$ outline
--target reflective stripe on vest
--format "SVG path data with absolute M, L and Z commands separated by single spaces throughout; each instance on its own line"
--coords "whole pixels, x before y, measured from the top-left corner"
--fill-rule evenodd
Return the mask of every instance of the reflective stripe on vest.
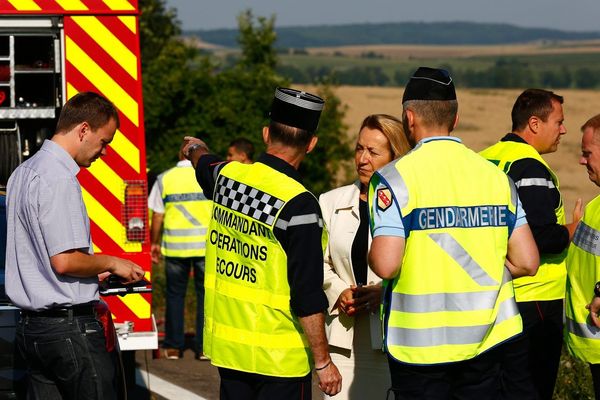
M 567 348 L 572 355 L 586 362 L 593 364 L 600 364 L 600 330 L 593 323 L 586 306 L 593 297 L 593 289 L 596 282 L 600 280 L 600 195 L 587 204 L 582 218 L 578 225 L 568 251 L 567 262 L 568 275 L 566 288 L 565 307 L 566 320 L 565 331 L 565 341 Z
M 534 277 L 528 276 L 515 279 L 514 284 L 516 298 L 519 302 L 553 300 L 564 298 L 566 281 L 566 270 L 565 261 L 567 250 L 559 254 L 542 254 L 538 271 Z M 559 189 L 559 181 L 556 175 L 537 151 L 529 144 L 511 141 L 503 141 L 495 144 L 479 153 L 484 157 L 494 163 L 507 174 L 515 161 L 528 158 L 534 159 L 543 164 L 551 176 L 552 181 L 539 178 L 524 179 L 516 183 L 519 187 L 530 186 L 542 186 Z M 565 224 L 564 208 L 561 196 L 560 202 L 555 211 L 558 224 Z
M 385 345 L 389 355 L 402 362 L 425 365 L 460 361 L 472 358 L 521 332 L 522 324 L 515 302 L 511 276 L 504 265 L 509 234 L 516 221 L 516 194 L 505 175 L 459 143 L 449 140 L 434 140 L 419 145 L 415 150 L 394 163 L 385 167 L 378 173 L 389 188 L 400 209 L 406 235 L 406 245 L 400 273 L 390 284 L 384 303 Z M 485 190 L 481 190 L 480 182 L 489 182 Z
M 161 252 L 164 256 L 181 258 L 192 257 L 205 257 L 205 240 L 213 203 L 205 197 L 198 185 L 193 167 L 188 167 L 175 167 L 160 175 L 158 179 L 165 208 L 162 239 Z
M 206 257 L 204 351 L 214 365 L 262 375 L 286 377 L 299 377 L 307 375 L 310 371 L 308 343 L 297 318 L 290 309 L 290 289 L 287 277 L 287 256 L 274 234 L 273 228 L 286 229 L 291 226 L 316 223 L 322 226 L 322 219 L 316 214 L 298 215 L 285 222 L 280 217 L 280 212 L 289 201 L 307 190 L 295 180 L 259 162 L 249 165 L 231 161 L 221 169 L 217 177 L 214 195 L 214 208 L 209 230 Z M 326 231 L 323 230 L 322 245 L 324 250 L 326 243 Z

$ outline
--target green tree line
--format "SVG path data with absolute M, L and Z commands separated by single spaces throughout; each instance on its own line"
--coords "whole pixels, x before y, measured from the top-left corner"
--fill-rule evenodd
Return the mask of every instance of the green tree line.
M 582 66 L 557 66 L 550 64 L 545 67 L 523 62 L 519 58 L 499 58 L 490 66 L 484 69 L 469 67 L 466 61 L 461 61 L 459 66 L 454 66 L 451 61 L 437 66 L 449 70 L 458 86 L 465 88 L 506 88 L 543 87 L 559 89 L 569 88 L 578 89 L 600 89 L 600 67 L 593 63 Z M 277 67 L 278 73 L 297 83 L 305 84 L 319 82 L 326 79 L 341 85 L 374 86 L 404 86 L 415 68 L 413 65 L 399 66 L 392 74 L 388 73 L 381 66 L 364 66 L 336 67 L 312 65 L 302 68 L 287 64 L 283 64 Z M 422 63 L 430 65 L 425 59 Z
M 291 81 L 277 72 L 278 58 L 275 48 L 275 17 L 255 17 L 250 10 L 238 16 L 240 56 L 225 65 L 208 54 L 201 54 L 179 37 L 181 30 L 174 10 L 167 9 L 164 0 L 140 0 L 141 17 L 140 21 L 142 69 L 147 157 L 147 164 L 153 173 L 159 173 L 173 166 L 177 160 L 178 151 L 183 137 L 187 135 L 199 137 L 209 145 L 212 152 L 224 156 L 230 141 L 238 137 L 244 137 L 253 142 L 257 149 L 263 149 L 261 130 L 269 121 L 268 114 L 276 86 L 290 87 Z M 318 131 L 319 145 L 304 162 L 305 184 L 316 193 L 328 190 L 334 183 L 339 163 L 350 158 L 350 147 L 344 139 L 346 128 L 343 123 L 344 108 L 329 86 L 321 85 L 316 92 L 326 100 Z

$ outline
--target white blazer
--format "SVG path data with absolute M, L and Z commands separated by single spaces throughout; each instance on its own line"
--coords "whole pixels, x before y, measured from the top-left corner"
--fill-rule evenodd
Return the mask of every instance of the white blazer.
M 326 330 L 329 344 L 335 346 L 347 349 L 352 349 L 354 329 L 354 317 L 350 317 L 333 309 L 342 291 L 356 284 L 352 264 L 351 255 L 352 245 L 360 223 L 359 201 L 360 189 L 360 182 L 356 180 L 353 184 L 334 189 L 321 195 L 319 201 L 324 219 L 329 235 L 329 240 L 324 259 L 324 289 L 329 302 L 329 308 L 326 320 Z M 381 349 L 382 343 L 381 323 L 379 317 L 379 313 L 369 314 L 370 322 L 371 344 L 373 349 Z M 369 268 L 367 272 L 367 284 L 377 284 L 382 280 Z M 369 247 L 371 242 L 371 237 L 369 233 Z

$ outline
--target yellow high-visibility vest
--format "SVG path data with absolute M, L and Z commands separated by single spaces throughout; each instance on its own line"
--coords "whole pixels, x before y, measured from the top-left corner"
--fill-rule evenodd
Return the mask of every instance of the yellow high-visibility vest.
M 205 288 L 205 302 L 204 353 L 210 358 L 213 365 L 263 375 L 285 377 L 301 377 L 309 374 L 311 357 L 307 340 L 298 319 L 291 311 L 286 254 L 273 232 L 275 226 L 285 229 L 290 225 L 304 223 L 321 223 L 319 214 L 297 216 L 288 221 L 280 220 L 280 212 L 289 201 L 307 191 L 299 182 L 259 162 L 250 165 L 237 162 L 231 162 L 222 168 L 216 181 L 213 214 L 209 229 L 206 259 Z M 327 232 L 323 228 L 322 245 L 324 251 L 327 240 Z
M 505 174 L 457 141 L 449 139 L 435 139 L 420 144 L 411 152 L 378 172 L 381 180 L 391 191 L 399 206 L 406 234 L 405 250 L 399 275 L 389 282 L 385 297 L 385 346 L 390 355 L 401 362 L 427 365 L 467 360 L 522 332 L 522 321 L 515 302 L 511 276 L 504 264 L 507 252 L 508 237 L 516 222 L 517 194 Z M 377 200 L 375 192 L 369 198 Z
M 205 197 L 196 180 L 194 167 L 173 167 L 157 178 L 162 188 L 161 192 L 165 210 L 163 225 L 161 252 L 164 256 L 181 258 L 205 256 L 205 240 L 212 209 L 212 202 Z
M 571 354 L 586 362 L 593 364 L 600 364 L 600 329 L 594 325 L 585 306 L 590 303 L 594 294 L 593 288 L 596 282 L 600 281 L 600 195 L 587 205 L 583 216 L 577 227 L 573 240 L 569 248 L 566 262 L 567 266 L 567 283 L 565 309 L 566 316 L 565 333 L 565 342 Z
M 515 279 L 514 284 L 517 302 L 536 301 L 545 301 L 563 299 L 565 294 L 566 276 L 566 269 L 565 260 L 567 253 L 567 248 L 559 254 L 541 254 L 539 269 L 535 276 L 528 276 Z M 537 151 L 529 144 L 511 141 L 502 141 L 480 152 L 481 155 L 495 164 L 507 174 L 513 163 L 521 159 L 532 158 L 542 163 L 550 173 L 554 185 L 559 191 L 559 181 L 556 175 Z M 559 204 L 555 211 L 558 224 L 565 224 L 565 216 L 562 195 Z

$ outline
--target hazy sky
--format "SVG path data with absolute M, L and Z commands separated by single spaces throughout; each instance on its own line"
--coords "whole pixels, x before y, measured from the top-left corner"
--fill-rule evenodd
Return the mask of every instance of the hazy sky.
M 400 0 L 208 0 L 166 0 L 167 6 L 176 8 L 184 29 L 199 29 L 232 28 L 236 27 L 236 16 L 244 9 L 251 8 L 255 15 L 268 16 L 276 14 L 276 26 L 288 26 L 330 24 L 417 21 L 459 21 L 508 23 L 526 27 L 539 27 L 578 31 L 600 31 L 600 0 L 425 0 L 404 1 Z

